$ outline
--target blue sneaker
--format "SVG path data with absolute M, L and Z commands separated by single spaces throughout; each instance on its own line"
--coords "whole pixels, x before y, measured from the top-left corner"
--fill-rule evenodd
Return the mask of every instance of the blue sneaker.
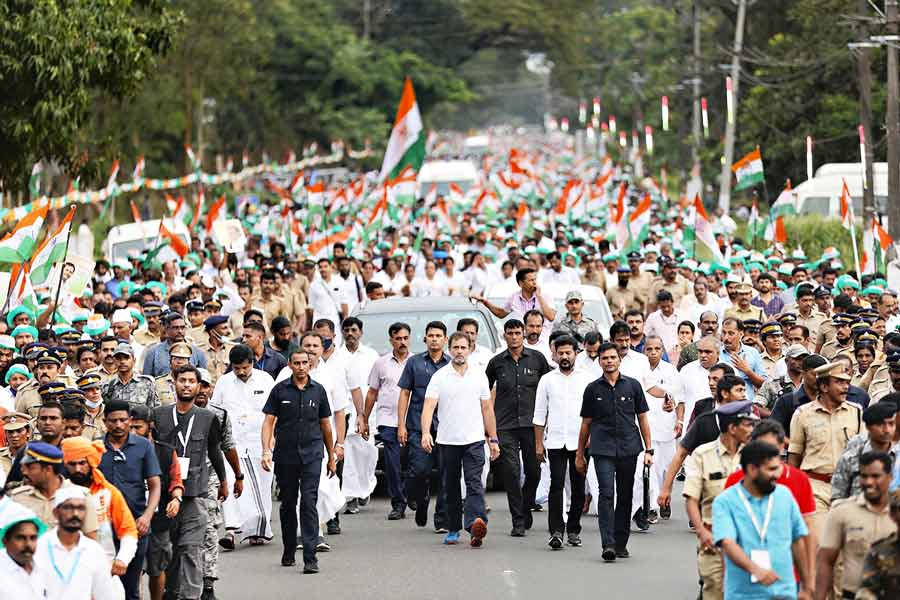
M 460 533 L 457 531 L 453 532 L 448 532 L 445 537 L 443 541 L 443 545 L 455 545 L 459 543 L 460 539 Z

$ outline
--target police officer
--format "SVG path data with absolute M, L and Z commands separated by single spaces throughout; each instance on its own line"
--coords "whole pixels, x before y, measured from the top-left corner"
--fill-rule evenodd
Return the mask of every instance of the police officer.
M 850 438 L 861 432 L 862 428 L 861 410 L 858 406 L 845 402 L 851 378 L 842 362 L 832 362 L 815 370 L 818 395 L 817 399 L 799 408 L 792 417 L 788 459 L 790 464 L 806 472 L 810 478 L 816 502 L 817 510 L 812 519 L 812 528 L 816 538 L 820 536 L 826 515 L 831 505 L 831 480 L 836 465 Z
M 13 412 L 0 417 L 6 437 L 7 446 L 0 448 L 0 468 L 7 476 L 7 480 L 9 483 L 13 464 L 16 459 L 21 457 L 31 435 L 32 428 L 30 417 L 26 413 Z
M 843 598 L 854 598 L 860 582 L 865 554 L 872 543 L 886 537 L 897 530 L 889 514 L 889 497 L 888 489 L 891 481 L 892 461 L 890 455 L 882 452 L 867 452 L 860 458 L 860 476 L 862 493 L 836 504 L 828 514 L 817 557 L 815 600 L 825 600 L 834 583 L 840 583 Z M 843 559 L 843 572 L 840 582 L 833 582 L 835 567 L 839 553 Z
M 133 339 L 147 348 L 161 341 L 164 331 L 161 323 L 162 309 L 162 303 L 155 302 L 147 302 L 142 305 L 142 311 L 146 321 L 145 326 L 141 327 L 134 331 L 133 335 Z
M 761 417 L 766 418 L 770 415 L 774 407 L 780 399 L 791 394 L 796 389 L 802 386 L 802 379 L 803 373 L 802 362 L 810 353 L 802 344 L 792 344 L 784 353 L 786 373 L 778 377 L 766 380 L 753 399 L 758 405 Z
M 835 328 L 835 337 L 823 344 L 819 353 L 830 361 L 835 355 L 843 353 L 853 356 L 852 333 L 851 327 L 855 320 L 851 315 L 840 313 L 832 316 L 832 322 Z
M 189 345 L 184 342 L 179 342 L 172 345 L 169 352 L 170 366 L 170 372 L 155 378 L 155 384 L 157 395 L 160 401 L 160 405 L 165 406 L 174 404 L 176 399 L 173 373 L 178 368 L 189 364 L 191 356 L 191 350 Z
M 61 361 L 57 353 L 45 348 L 37 351 L 33 370 L 35 377 L 27 382 L 17 390 L 15 410 L 19 412 L 24 412 L 35 418 L 37 410 L 44 400 L 40 392 L 40 387 L 52 385 L 52 389 L 57 391 L 74 385 L 74 381 L 60 372 Z
M 900 598 L 900 531 L 896 530 L 887 537 L 874 543 L 866 555 L 864 560 L 860 584 L 855 597 L 859 600 L 878 600 L 886 598 Z M 900 529 L 900 491 L 894 491 L 890 499 L 890 517 L 896 528 Z
M 85 426 L 91 426 L 97 430 L 102 438 L 106 433 L 106 426 L 103 418 L 104 406 L 101 389 L 102 385 L 102 376 L 98 373 L 87 373 L 75 380 L 78 388 L 84 396 L 85 416 Z
M 297 525 L 296 507 L 299 495 L 300 507 L 300 526 L 303 544 L 304 573 L 317 573 L 319 569 L 316 555 L 319 527 L 317 500 L 324 451 L 328 454 L 327 471 L 329 478 L 336 474 L 336 466 L 330 421 L 331 411 L 324 386 L 309 378 L 310 357 L 304 350 L 296 350 L 291 354 L 289 364 L 293 376 L 276 384 L 272 389 L 263 410 L 265 415 L 262 432 L 262 468 L 268 472 L 274 468 L 277 484 L 281 492 L 280 517 L 284 547 L 281 562 L 282 566 L 289 567 L 295 565 L 295 548 Z
M 197 345 L 205 354 L 207 358 L 207 368 L 211 376 L 213 387 L 216 382 L 226 371 L 229 365 L 229 351 L 235 344 L 230 340 L 232 333 L 228 317 L 221 315 L 215 314 L 206 318 L 203 324 L 205 332 L 204 341 Z
M 837 463 L 832 479 L 832 500 L 836 501 L 858 495 L 861 491 L 860 472 L 860 463 L 862 455 L 869 452 L 886 452 L 896 462 L 896 449 L 894 445 L 894 435 L 896 431 L 896 419 L 897 405 L 893 399 L 900 399 L 900 395 L 892 395 L 877 403 L 869 406 L 863 412 L 862 418 L 866 428 L 865 432 L 851 438 Z
M 724 566 L 722 556 L 713 541 L 712 532 L 712 505 L 715 498 L 724 490 L 727 478 L 740 466 L 740 449 L 749 439 L 757 418 L 752 410 L 752 402 L 747 400 L 720 405 L 715 411 L 721 432 L 716 440 L 700 445 L 685 461 L 685 479 L 683 491 L 688 515 L 695 528 L 698 541 L 697 557 L 698 573 L 701 580 L 702 596 L 704 600 L 721 600 L 724 596 Z M 726 375 L 718 385 L 743 385 L 743 380 L 733 375 Z

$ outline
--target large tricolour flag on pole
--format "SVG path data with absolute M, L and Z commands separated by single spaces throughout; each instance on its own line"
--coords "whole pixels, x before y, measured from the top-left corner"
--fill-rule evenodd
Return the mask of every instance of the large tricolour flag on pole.
M 645 194 L 629 218 L 630 223 L 629 228 L 631 239 L 630 245 L 633 249 L 637 249 L 648 236 L 649 232 L 651 201 L 650 194 Z
M 754 151 L 746 155 L 732 166 L 732 170 L 735 175 L 736 181 L 735 191 L 740 190 L 763 182 L 764 178 L 763 166 L 760 149 L 757 147 Z
M 63 260 L 65 256 L 72 222 L 76 206 L 72 206 L 54 233 L 46 238 L 36 251 L 31 262 L 30 280 L 36 287 L 45 283 L 52 269 L 53 265 Z
M 395 179 L 408 165 L 418 172 L 424 160 L 426 149 L 425 145 L 426 136 L 411 81 L 408 77 L 405 81 L 400 103 L 389 141 L 385 153 L 379 180 Z
M 0 241 L 0 263 L 21 263 L 29 260 L 33 253 L 40 230 L 44 222 L 49 207 L 49 203 L 43 202 L 40 206 L 34 208 L 20 221 L 16 224 L 15 229 Z
M 623 181 L 620 185 L 618 193 L 616 206 L 612 218 L 614 226 L 616 245 L 622 255 L 626 252 L 629 236 L 629 221 L 626 214 L 625 201 L 626 189 L 626 185 Z
M 720 264 L 725 264 L 725 260 L 716 242 L 715 237 L 709 219 L 699 195 L 696 195 L 694 201 L 695 222 L 694 226 L 695 238 L 695 244 L 699 243 L 706 247 L 706 249 L 712 256 L 713 262 Z M 700 260 L 696 257 L 700 255 L 695 247 L 694 260 Z
M 853 227 L 855 223 L 852 200 L 846 181 L 842 181 L 842 190 L 840 200 L 840 207 L 841 221 L 842 225 L 845 229 L 849 230 Z

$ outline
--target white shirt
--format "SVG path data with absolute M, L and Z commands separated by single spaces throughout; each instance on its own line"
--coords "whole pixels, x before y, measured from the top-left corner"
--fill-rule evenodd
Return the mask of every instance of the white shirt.
M 233 371 L 223 375 L 217 380 L 211 401 L 215 405 L 226 410 L 231 420 L 234 441 L 241 451 L 248 450 L 255 455 L 261 452 L 261 430 L 264 418 L 262 411 L 275 382 L 267 372 L 253 368 L 246 383 L 239 379 Z
M 539 282 L 542 287 L 553 284 L 566 285 L 580 285 L 580 279 L 577 271 L 569 267 L 563 266 L 559 272 L 557 272 L 551 268 L 541 270 L 539 276 Z
M 403 273 L 398 271 L 392 279 L 384 270 L 374 273 L 372 280 L 382 284 L 386 292 L 391 292 L 395 294 L 401 294 L 402 287 L 405 285 L 406 281 Z
M 321 277 L 317 277 L 311 282 L 309 292 L 309 305 L 313 312 L 313 322 L 319 319 L 324 318 L 331 319 L 337 328 L 340 324 L 340 320 L 339 316 L 340 306 L 343 301 L 340 290 L 339 282 L 337 276 L 332 276 L 330 282 L 325 282 Z
M 0 600 L 46 600 L 44 579 L 37 568 L 33 568 L 30 574 L 10 557 L 5 549 L 0 549 L 0 579 L 3 583 L 0 587 Z
M 699 360 L 695 360 L 685 365 L 681 370 L 679 374 L 681 380 L 682 390 L 681 398 L 685 405 L 684 417 L 686 426 L 697 401 L 703 399 L 711 397 L 709 382 L 709 371 L 700 364 Z
M 350 410 L 353 410 L 351 395 L 351 390 L 359 388 L 365 383 L 359 379 L 356 371 L 351 370 L 349 364 L 349 355 L 342 355 L 337 347 L 327 361 L 324 356 L 319 358 L 319 368 L 323 370 L 327 371 L 334 383 L 334 394 L 341 394 L 341 404 L 345 406 Z
M 477 294 L 484 294 L 488 283 L 488 274 L 486 270 L 474 267 L 470 267 L 462 274 L 466 277 L 467 285 L 471 292 Z
M 57 528 L 53 528 L 39 539 L 34 558 L 35 569 L 40 571 L 45 583 L 47 600 L 102 600 L 114 600 L 116 596 L 112 577 L 110 573 L 111 564 L 99 543 L 79 533 L 79 542 L 70 552 L 59 541 Z
M 348 311 L 352 311 L 361 300 L 365 299 L 365 285 L 361 277 L 352 273 L 345 279 L 339 273 L 332 276 L 332 282 L 338 284 L 341 301 L 347 304 Z
M 597 358 L 591 359 L 586 352 L 582 351 L 577 354 L 575 362 L 575 369 L 587 371 L 591 376 L 594 381 L 602 375 L 602 369 Z
M 416 277 L 413 281 L 411 287 L 411 295 L 414 297 L 425 297 L 448 296 L 449 292 L 446 285 L 446 279 L 440 278 L 436 274 L 431 280 L 426 277 Z
M 548 342 L 544 341 L 543 335 L 536 344 L 530 344 L 526 338 L 524 341 L 524 347 L 541 352 L 551 366 L 555 368 L 557 365 L 552 359 L 552 353 Z
M 656 310 L 648 315 L 646 321 L 644 330 L 646 335 L 656 335 L 660 337 L 663 343 L 663 346 L 669 356 L 674 356 L 674 349 L 678 342 L 677 333 L 678 324 L 684 320 L 680 315 L 678 310 L 674 310 L 671 316 L 665 317 L 660 310 Z
M 438 400 L 437 415 L 440 422 L 436 443 L 448 445 L 466 445 L 484 441 L 485 431 L 481 405 L 482 401 L 490 399 L 489 383 L 485 372 L 468 365 L 464 374 L 458 374 L 452 362 L 434 372 L 425 393 L 426 402 L 430 397 Z
M 487 347 L 476 344 L 475 348 L 468 358 L 469 365 L 475 367 L 484 372 L 488 363 L 494 355 Z
M 544 446 L 548 449 L 558 449 L 577 450 L 579 433 L 582 419 L 580 414 L 583 401 L 584 390 L 595 378 L 587 371 L 576 368 L 567 375 L 556 369 L 545 374 L 539 381 L 536 392 L 533 423 L 544 427 Z
M 356 352 L 351 352 L 345 344 L 336 349 L 332 356 L 331 363 L 336 357 L 343 363 L 348 391 L 359 387 L 364 402 L 368 389 L 368 378 L 374 364 L 379 357 L 378 353 L 372 348 L 360 343 L 357 348 Z M 351 407 L 351 419 L 356 417 L 356 407 L 352 403 L 352 395 L 350 399 Z
M 375 407 L 376 426 L 398 427 L 398 408 L 400 393 L 398 383 L 410 354 L 405 357 L 401 363 L 391 351 L 378 358 L 372 368 L 368 380 L 368 388 L 377 391 Z
M 8 412 L 13 412 L 15 409 L 15 399 L 12 394 L 10 387 L 7 384 L 7 386 L 0 388 L 0 408 L 4 409 Z
M 452 296 L 467 296 L 469 291 L 469 286 L 464 274 L 456 270 L 450 275 L 444 274 L 444 281 L 448 291 L 448 294 Z
M 620 365 L 619 369 L 622 374 L 637 380 L 641 385 L 644 392 L 654 386 L 651 381 L 651 370 L 649 360 L 642 354 L 633 350 L 629 349 L 625 357 L 620 360 Z M 602 376 L 602 368 L 601 371 L 598 377 Z
M 674 429 L 677 418 L 676 411 L 665 412 L 662 407 L 665 402 L 665 398 L 658 398 L 647 394 L 646 399 L 650 408 L 648 417 L 651 429 L 651 439 L 655 441 L 671 441 L 675 439 Z M 681 402 L 681 387 L 679 379 L 679 373 L 676 367 L 670 363 L 660 360 L 656 368 L 650 368 L 650 383 L 666 391 L 674 401 L 676 405 Z

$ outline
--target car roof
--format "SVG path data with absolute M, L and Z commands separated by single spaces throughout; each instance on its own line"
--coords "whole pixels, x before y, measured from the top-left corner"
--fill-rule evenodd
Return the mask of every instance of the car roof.
M 426 299 L 411 297 L 397 297 L 367 302 L 357 315 L 393 313 L 429 312 L 468 310 L 479 310 L 478 305 L 463 297 L 430 297 Z

